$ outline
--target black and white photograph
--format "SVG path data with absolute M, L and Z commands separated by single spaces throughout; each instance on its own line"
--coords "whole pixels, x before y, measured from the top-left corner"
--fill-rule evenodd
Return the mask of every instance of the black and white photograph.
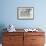
M 33 19 L 34 17 L 33 13 L 34 15 L 34 8 L 32 7 L 18 7 L 17 10 L 17 18 L 20 19 Z

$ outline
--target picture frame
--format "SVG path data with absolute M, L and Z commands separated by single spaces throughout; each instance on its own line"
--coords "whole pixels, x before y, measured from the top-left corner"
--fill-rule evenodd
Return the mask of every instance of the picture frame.
M 34 18 L 34 7 L 18 7 L 17 10 L 17 19 L 22 20 L 33 20 Z

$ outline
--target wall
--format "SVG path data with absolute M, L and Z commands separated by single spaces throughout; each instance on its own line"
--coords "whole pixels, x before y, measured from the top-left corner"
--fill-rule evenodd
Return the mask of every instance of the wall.
M 46 7 L 45 3 L 46 5 L 46 0 L 1 0 L 1 11 L 0 20 L 0 24 L 4 24 L 6 26 L 10 24 L 16 25 L 14 26 L 17 28 L 24 28 L 28 27 L 26 28 L 31 27 L 39 27 L 39 25 L 45 29 L 46 27 L 45 23 L 46 25 L 46 20 L 45 22 L 46 18 Z M 23 7 L 24 6 L 29 7 L 27 6 L 32 7 L 34 7 L 34 20 L 17 20 L 17 7 Z
M 0 32 L 3 26 L 3 28 L 9 26 L 7 25 L 12 24 L 17 28 L 27 28 L 31 27 L 29 28 L 34 27 L 38 27 L 42 28 L 46 33 L 46 7 L 45 3 L 46 5 L 46 0 L 0 0 L 0 28 L 1 26 L 0 30 Z M 30 7 L 34 7 L 34 20 L 17 20 L 17 7 L 24 7 L 22 6 Z

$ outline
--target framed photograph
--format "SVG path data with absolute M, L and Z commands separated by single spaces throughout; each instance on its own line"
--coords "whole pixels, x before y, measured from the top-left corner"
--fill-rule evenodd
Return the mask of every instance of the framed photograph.
M 31 19 L 29 20 L 34 19 L 34 8 L 32 7 L 18 7 L 17 10 L 17 18 L 22 20 L 26 20 Z

